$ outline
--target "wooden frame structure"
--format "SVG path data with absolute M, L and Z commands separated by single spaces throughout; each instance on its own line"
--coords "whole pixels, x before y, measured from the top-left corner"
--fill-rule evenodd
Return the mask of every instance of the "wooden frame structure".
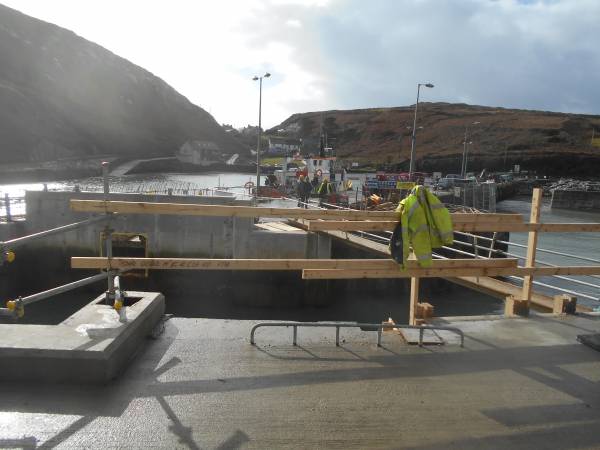
M 409 261 L 404 271 L 392 259 L 344 259 L 340 260 L 322 259 L 212 259 L 190 258 L 94 258 L 74 257 L 71 264 L 73 268 L 220 270 L 302 270 L 302 279 L 407 278 L 411 278 L 411 324 L 415 323 L 420 278 L 439 277 L 462 280 L 469 283 L 482 277 L 492 289 L 494 279 L 489 277 L 515 275 L 525 277 L 522 289 L 514 286 L 506 305 L 518 305 L 520 314 L 527 309 L 535 294 L 532 290 L 533 276 L 568 275 L 600 275 L 600 266 L 535 267 L 535 262 L 538 232 L 600 232 L 600 223 L 540 223 L 541 199 L 541 189 L 534 189 L 530 222 L 526 224 L 520 214 L 472 214 L 456 213 L 452 214 L 454 230 L 471 232 L 498 231 L 529 232 L 527 255 L 524 266 L 517 266 L 517 259 L 462 259 L 434 260 L 430 268 L 420 268 L 415 261 Z M 348 231 L 391 231 L 398 224 L 395 211 L 316 210 L 238 206 L 91 200 L 71 200 L 71 208 L 76 211 L 85 212 L 127 214 L 156 214 L 235 217 L 276 217 L 292 219 L 294 223 L 310 231 L 320 231 L 352 241 Z M 554 301 L 545 299 L 537 303 L 552 310 Z M 372 243 L 373 249 L 381 253 L 388 248 L 382 244 Z M 515 294 L 520 290 L 519 299 Z

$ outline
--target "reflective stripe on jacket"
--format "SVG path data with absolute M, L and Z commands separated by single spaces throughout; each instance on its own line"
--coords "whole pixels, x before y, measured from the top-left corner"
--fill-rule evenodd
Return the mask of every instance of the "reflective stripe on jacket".
M 416 186 L 406 198 L 401 201 L 396 211 L 399 213 L 402 230 L 403 252 L 403 262 L 406 263 L 411 246 L 418 262 L 421 267 L 430 267 L 432 263 L 432 248 L 438 248 L 444 245 L 451 245 L 453 241 L 453 229 L 450 214 L 440 201 L 423 186 Z
M 331 183 L 327 182 L 328 181 L 323 181 L 320 185 L 317 190 L 317 192 L 319 195 L 330 194 L 332 191 Z

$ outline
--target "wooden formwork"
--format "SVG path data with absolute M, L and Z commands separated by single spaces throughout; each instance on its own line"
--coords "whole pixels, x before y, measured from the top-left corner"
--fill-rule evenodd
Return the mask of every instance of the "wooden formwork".
M 419 278 L 440 277 L 508 295 L 506 302 L 507 315 L 528 311 L 531 301 L 548 309 L 558 310 L 557 300 L 532 292 L 533 276 L 566 275 L 591 275 L 600 274 L 600 266 L 579 266 L 537 267 L 535 263 L 538 232 L 600 232 L 600 223 L 540 223 L 541 199 L 541 189 L 534 189 L 530 221 L 526 224 L 520 214 L 474 214 L 452 213 L 454 230 L 471 232 L 494 231 L 529 232 L 526 261 L 524 266 L 517 266 L 517 259 L 463 259 L 435 260 L 430 268 L 419 267 L 415 261 L 409 261 L 404 271 L 391 259 L 328 260 L 322 259 L 228 259 L 170 258 L 72 258 L 72 267 L 77 268 L 225 270 L 301 270 L 303 279 L 398 278 L 411 278 L 410 324 L 416 323 L 419 300 Z M 351 231 L 391 231 L 397 223 L 396 213 L 391 211 L 319 210 L 190 204 L 89 200 L 71 200 L 71 208 L 76 211 L 85 212 L 128 214 L 157 214 L 244 217 L 278 217 L 291 219 L 292 223 L 309 231 L 320 231 L 349 242 L 388 255 L 387 246 L 347 233 Z M 525 277 L 522 289 L 491 277 L 514 275 Z

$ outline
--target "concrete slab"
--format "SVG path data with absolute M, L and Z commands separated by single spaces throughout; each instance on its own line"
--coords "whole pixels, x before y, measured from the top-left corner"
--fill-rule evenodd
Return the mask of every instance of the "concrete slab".
M 600 321 L 587 317 L 533 316 L 529 319 L 441 319 L 444 323 L 464 329 L 466 337 L 464 350 L 449 340 L 444 346 L 419 347 L 402 344 L 397 336 L 383 334 L 383 348 L 377 348 L 375 333 L 342 329 L 343 346 L 336 348 L 334 329 L 299 329 L 298 347 L 291 346 L 291 329 L 260 329 L 256 336 L 257 347 L 249 345 L 250 328 L 257 322 L 174 318 L 166 322 L 166 330 L 158 339 L 150 341 L 123 376 L 107 386 L 57 386 L 52 389 L 30 384 L 0 383 L 0 447 L 115 448 L 227 448 L 238 449 L 303 448 L 501 449 L 564 448 L 600 448 L 600 358 L 599 353 L 575 341 L 578 334 L 599 332 Z
M 138 299 L 130 306 L 125 307 L 126 322 L 121 321 L 117 312 L 110 306 L 103 304 L 104 296 L 100 296 L 58 325 L 0 324 L 0 335 L 2 339 L 0 346 L 0 380 L 29 380 L 41 382 L 105 383 L 117 376 L 137 350 L 164 313 L 164 297 L 159 293 L 138 292 L 130 291 L 126 294 L 128 299 Z

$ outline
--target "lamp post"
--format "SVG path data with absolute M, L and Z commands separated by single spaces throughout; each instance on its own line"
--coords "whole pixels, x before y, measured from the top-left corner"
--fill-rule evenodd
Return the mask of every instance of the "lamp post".
M 461 172 L 461 176 L 464 180 L 466 176 L 467 162 L 467 146 L 472 142 L 468 142 L 468 133 L 469 125 L 468 123 L 465 127 L 464 144 L 463 155 L 462 159 Z M 481 122 L 477 121 L 470 124 L 471 126 L 481 124 L 479 123 Z
M 409 179 L 412 180 L 412 176 L 414 171 L 415 161 L 415 154 L 416 134 L 416 130 L 417 114 L 418 106 L 420 91 L 420 87 L 423 86 L 430 88 L 434 88 L 434 85 L 430 83 L 419 83 L 417 91 L 417 98 L 415 106 L 414 117 L 414 122 L 412 132 L 411 153 L 410 157 L 409 174 Z
M 257 157 L 256 180 L 256 197 L 258 197 L 258 192 L 260 184 L 260 162 L 261 140 L 261 120 L 262 98 L 262 84 L 263 78 L 267 78 L 270 77 L 270 73 L 266 72 L 263 76 L 254 76 L 252 79 L 255 81 L 259 81 L 259 117 L 258 130 L 257 153 Z

